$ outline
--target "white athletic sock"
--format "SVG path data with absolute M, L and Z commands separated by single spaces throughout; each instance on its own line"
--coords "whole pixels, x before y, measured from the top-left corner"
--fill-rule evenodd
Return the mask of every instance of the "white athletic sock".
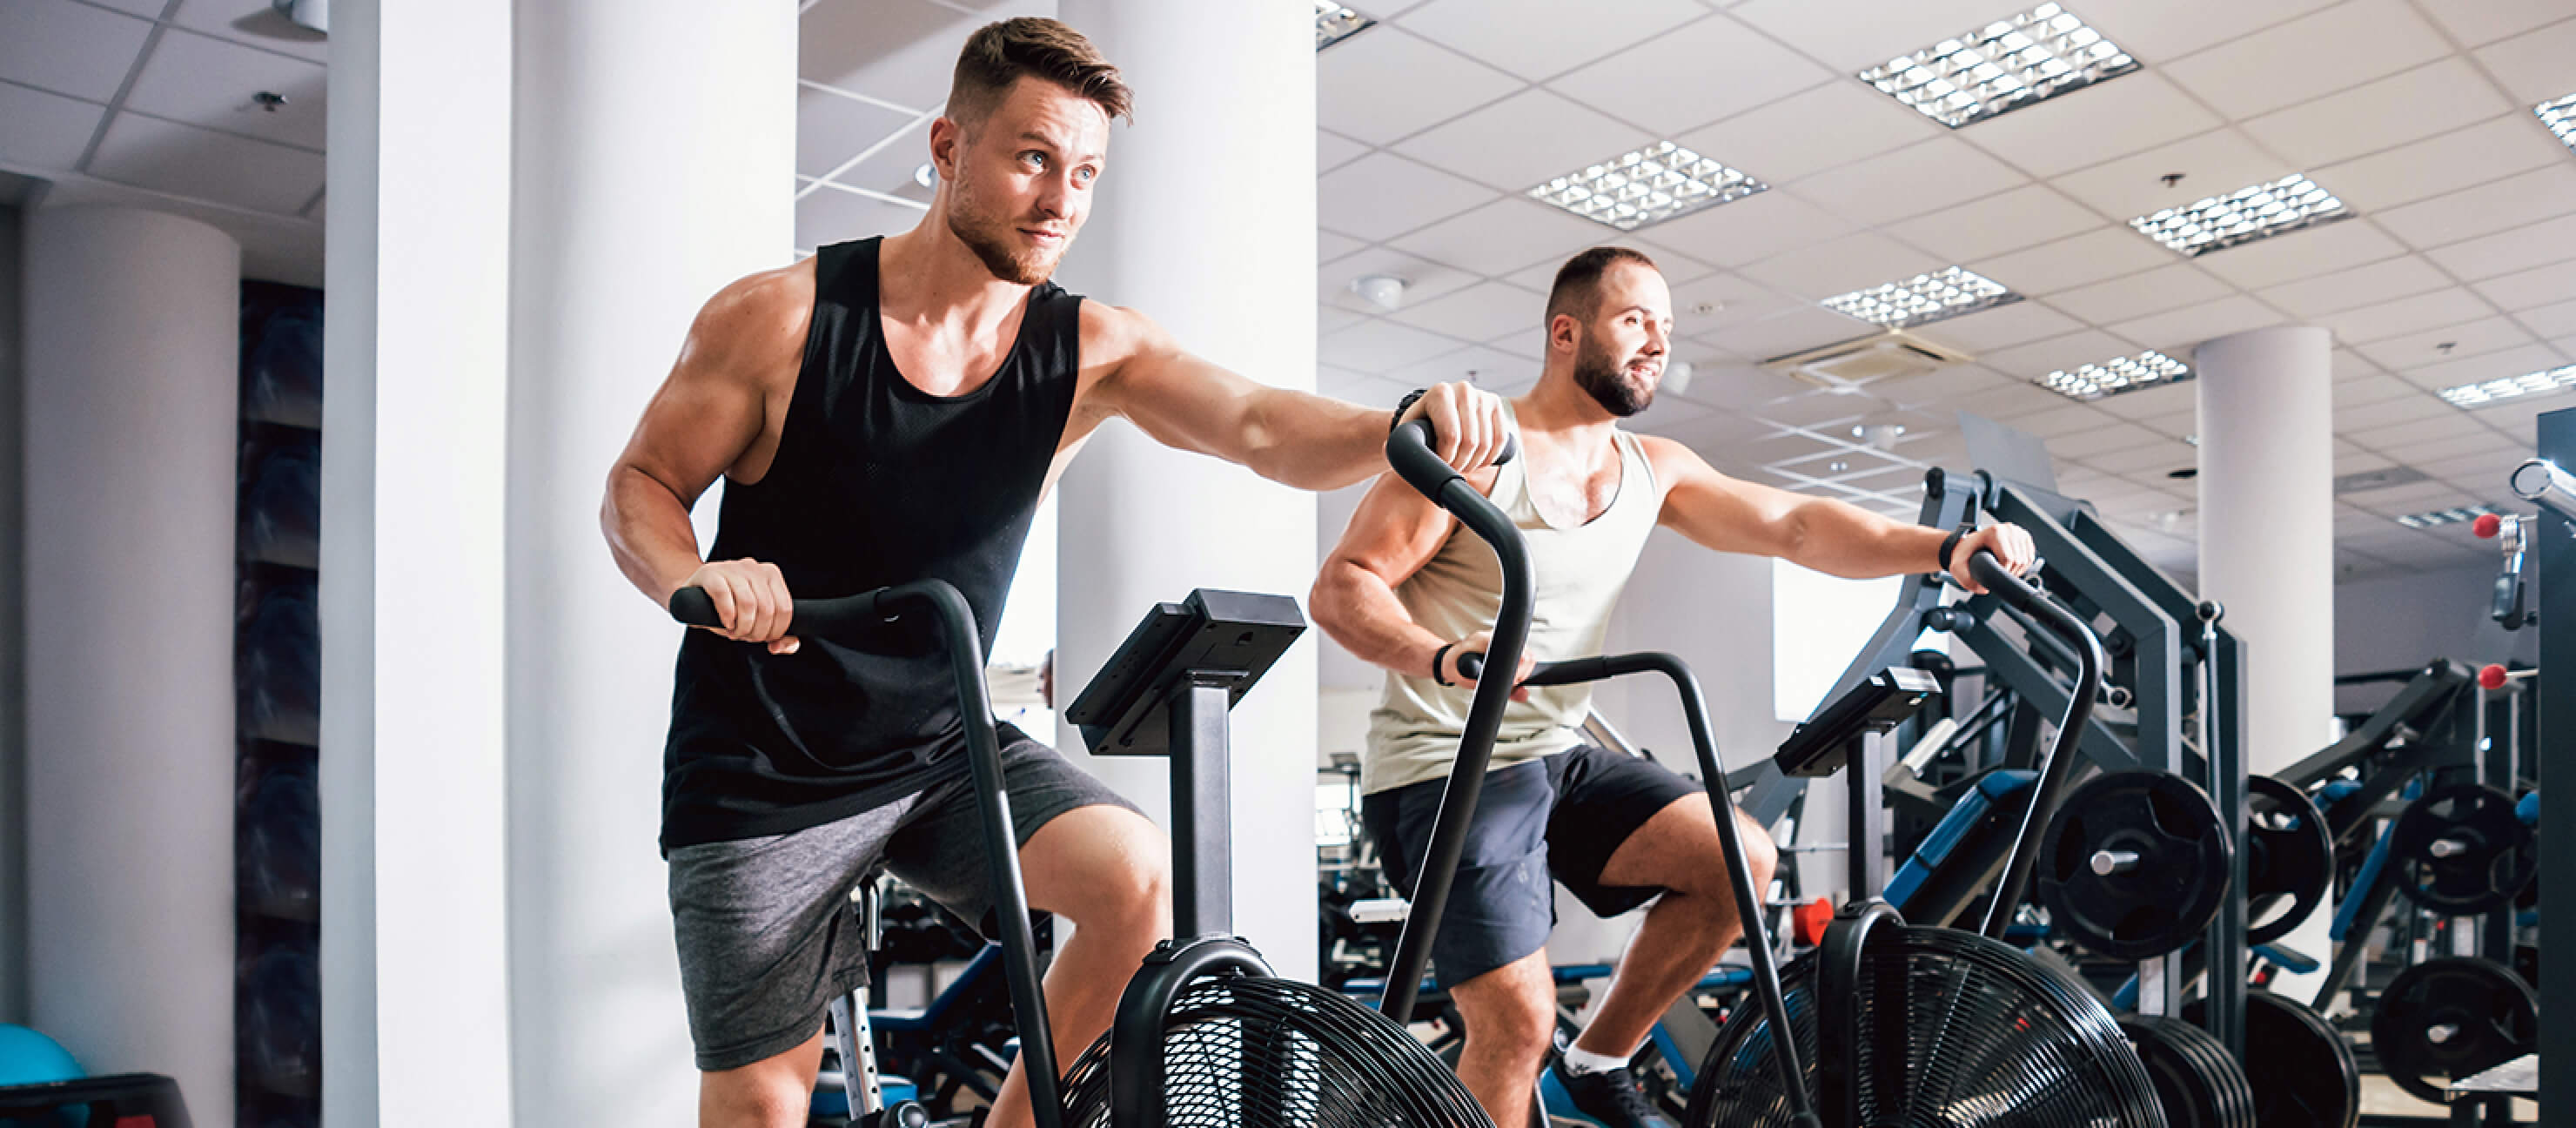
M 1626 1057 L 1594 1053 L 1575 1046 L 1569 1046 L 1562 1056 L 1566 1071 L 1569 1075 L 1578 1075 L 1605 1072 L 1625 1068 L 1629 1062 Z

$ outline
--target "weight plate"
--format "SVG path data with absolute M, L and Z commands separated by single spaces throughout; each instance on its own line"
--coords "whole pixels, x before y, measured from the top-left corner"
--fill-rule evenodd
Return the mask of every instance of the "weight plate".
M 2335 877 L 2335 862 L 2332 835 L 2316 805 L 2299 789 L 2269 776 L 2248 776 L 2249 827 L 2244 840 L 2246 848 L 2248 944 L 2264 944 L 2280 939 L 2298 926 L 2321 904 Z
M 2448 915 L 2471 915 L 2509 906 L 2537 873 L 2537 838 L 2515 812 L 2515 799 L 2505 791 L 2479 784 L 2457 784 L 2429 791 L 2406 808 L 2391 831 L 2389 865 L 2402 892 L 2426 909 Z
M 2438 1103 L 2443 1100 L 2448 1081 L 2464 1078 L 2536 1050 L 2537 1008 L 2535 995 L 2520 977 L 2500 964 L 2476 958 L 2446 957 L 2428 961 L 2400 973 L 2380 995 L 2371 1022 L 2374 1054 L 2389 1079 L 2421 1099 Z
M 2052 925 L 2091 950 L 2118 959 L 2141 960 L 2177 951 L 2199 938 L 2219 909 L 2227 886 L 2227 835 L 2215 805 L 2200 789 L 2176 774 L 2150 770 L 2127 770 L 2098 775 L 2069 794 L 2047 828 L 2038 867 L 2037 893 L 2048 909 Z
M 2254 1095 L 2256 1121 L 2264 1128 L 2355 1128 L 2360 1114 L 2360 1076 L 2352 1049 L 2317 1013 L 2283 996 L 2258 990 L 2246 993 L 2245 1054 L 2244 1071 Z M 2203 1024 L 2205 1001 L 2195 1000 L 2186 1005 L 2184 1017 L 2196 1025 Z
M 2169 1128 L 2255 1128 L 2253 1094 L 2244 1073 L 2211 1035 L 2192 1024 L 2171 1018 L 2125 1014 L 2117 1020 L 2139 1056 L 2155 1088 Z

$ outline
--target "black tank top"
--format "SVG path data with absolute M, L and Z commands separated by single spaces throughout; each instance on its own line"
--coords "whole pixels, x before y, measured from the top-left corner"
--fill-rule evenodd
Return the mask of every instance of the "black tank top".
M 753 559 L 775 563 L 797 598 L 828 598 L 925 578 L 945 579 L 965 595 L 989 654 L 1010 583 L 1077 388 L 1080 298 L 1046 282 L 1031 291 L 1016 341 L 989 382 L 960 396 L 938 397 L 921 391 L 896 371 L 879 319 L 879 239 L 825 246 L 816 256 L 815 300 L 805 352 L 773 462 L 758 484 L 726 483 L 712 560 Z M 801 649 L 785 656 L 692 628 L 680 648 L 665 765 L 663 848 L 770 834 L 821 824 L 907 795 L 965 768 L 957 689 L 929 625 L 911 616 L 863 638 L 801 637 Z

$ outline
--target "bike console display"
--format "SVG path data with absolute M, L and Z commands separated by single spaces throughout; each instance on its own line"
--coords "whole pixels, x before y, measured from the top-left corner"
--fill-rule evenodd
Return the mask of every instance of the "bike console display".
M 1089 749 L 1096 755 L 1163 756 L 1170 754 L 1169 702 L 1176 684 L 1221 685 L 1227 689 L 1229 706 L 1243 696 L 1305 630 L 1305 621 L 1294 599 L 1284 596 L 1197 588 L 1182 603 L 1158 603 L 1134 629 L 1070 705 L 1064 716 L 1079 728 Z
M 1939 691 L 1938 681 L 1927 671 L 1891 666 L 1876 673 L 1827 706 L 1817 717 L 1799 726 L 1777 749 L 1774 759 L 1784 774 L 1795 777 L 1829 776 L 1843 767 L 1851 747 L 1867 732 L 1889 730 L 1911 715 L 1925 699 Z

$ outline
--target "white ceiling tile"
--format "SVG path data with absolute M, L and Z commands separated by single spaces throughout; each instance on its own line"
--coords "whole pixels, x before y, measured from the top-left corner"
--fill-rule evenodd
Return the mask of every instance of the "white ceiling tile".
M 2310 176 L 2351 206 L 2367 214 L 2549 165 L 2565 158 L 2566 152 L 2525 108 L 2515 108 L 2496 118 L 2387 151 L 2314 170 Z
M 105 111 L 101 106 L 20 86 L 0 85 L 0 155 L 14 165 L 36 169 L 66 171 L 72 169 L 96 132 Z
M 2567 61 L 2576 57 L 2576 19 L 2569 19 L 2474 51 L 2475 56 L 2505 88 L 2507 94 L 2526 107 L 2576 94 L 2576 74 L 2571 74 Z
M 2094 401 L 2107 413 L 2143 422 L 2165 434 L 2156 422 L 2179 416 L 2185 421 L 2171 433 L 2189 433 L 2196 421 L 2197 405 L 2197 390 L 2193 382 L 2187 381 L 2128 392 Z
M 2055 371 L 2072 369 L 2086 363 L 2097 363 L 2124 355 L 2130 351 L 2127 342 L 2099 331 L 2089 329 L 2041 341 L 1992 352 L 1980 358 L 1981 363 L 2016 380 L 2038 380 Z
M 1906 406 L 1926 409 L 1939 408 L 1966 397 L 1999 390 L 2009 379 L 1983 366 L 1969 364 L 1948 367 L 1929 374 L 1893 381 L 1885 381 L 1869 385 L 1872 393 Z
M 1809 175 L 1939 135 L 1942 127 L 1864 85 L 1833 81 L 1679 136 L 1676 142 L 1773 185 L 1796 181 Z
M 2418 4 L 2461 43 L 2474 47 L 2570 18 L 2574 14 L 2563 0 L 2418 0 Z
M 1325 228 L 1372 240 L 1384 240 L 1492 200 L 1498 195 L 1492 189 L 1389 153 L 1376 153 L 1319 176 L 1317 190 L 1317 221 Z
M 801 85 L 797 90 L 796 173 L 818 178 L 913 122 L 915 117 L 824 89 Z M 918 162 L 928 160 L 927 129 L 914 130 L 909 151 Z
M 2286 237 L 2262 240 L 2195 258 L 2193 264 L 2242 288 L 2262 288 L 2333 272 L 2406 254 L 2408 249 L 2366 219 L 2340 221 L 2296 233 L 2296 238 Z
M 1852 232 L 1852 224 L 1786 190 L 1774 189 L 1649 227 L 1651 238 L 1708 262 L 1731 268 L 1800 248 L 1816 245 Z
M 1363 241 L 1318 229 L 1318 265 L 1329 263 L 1348 254 L 1354 253 L 1369 245 Z
M 2562 302 L 2576 297 L 2576 270 L 2560 265 L 2550 265 L 2475 283 L 2472 288 L 2504 310 L 2515 312 Z
M 1364 405 L 1390 403 L 1407 393 L 1411 387 L 1386 378 L 1327 366 L 1319 366 L 1316 391 L 1320 394 Z
M 2043 185 L 2033 183 L 1952 208 L 1903 221 L 1886 228 L 1889 234 L 1956 263 L 1988 257 L 2105 226 L 2102 217 Z
M 2310 168 L 2379 151 L 2495 117 L 2510 108 L 2491 83 L 2464 59 L 2453 56 L 2385 79 L 2253 119 L 2243 126 L 2254 138 L 2297 165 Z
M 2162 473 L 2179 466 L 2193 464 L 2192 448 L 2161 434 L 2138 428 L 2156 441 L 2151 445 L 2142 445 L 2114 451 L 2101 450 L 2087 446 L 2074 439 L 2064 439 L 2049 444 L 2051 453 L 2059 457 L 2074 459 L 2081 465 L 2116 475 Z
M 2432 250 L 2425 256 L 2462 280 L 2480 280 L 2540 265 L 2576 259 L 2576 213 Z M 2567 268 L 2576 271 L 2576 263 Z
M 797 77 L 924 110 L 940 104 L 948 94 L 961 45 L 978 26 L 1004 16 L 1053 13 L 1003 9 L 979 16 L 931 3 L 820 3 L 802 11 L 799 20 Z M 1013 2 L 1002 7 L 1021 10 L 1029 5 Z
M 1398 238 L 1392 245 L 1413 254 L 1485 275 L 1500 275 L 1541 263 L 1551 274 L 1564 258 L 1585 247 L 1619 239 L 1618 231 L 1519 196 L 1511 195 Z
M 2058 406 L 2016 417 L 2011 421 L 2014 428 L 2044 439 L 2101 429 L 2122 422 L 2117 417 L 2111 416 L 2088 404 L 2068 402 Z
M 109 103 L 132 69 L 152 27 L 149 22 L 66 0 L 16 0 L 0 6 L 0 78 L 99 103 Z
M 2099 230 L 2001 256 L 1980 259 L 1966 264 L 1971 270 L 2026 295 L 2045 296 L 2083 285 L 2177 262 L 2175 254 L 2124 226 Z
M 2424 418 L 2436 409 L 2452 410 L 2449 405 L 2419 390 L 2407 395 L 2373 402 L 2346 404 L 2338 402 L 2332 410 L 2333 426 L 2338 433 L 2355 434 Z
M 2075 316 L 2098 325 L 2138 318 L 2145 315 L 2214 299 L 2231 293 L 2233 288 L 2188 264 L 2176 263 L 2161 268 L 2054 294 L 2047 300 Z
M 2384 374 L 2382 368 L 2367 357 L 2338 341 L 2330 359 L 2332 377 L 2337 380 L 2356 378 L 2363 375 Z
M 1734 20 L 1720 14 L 1674 30 L 1551 81 L 1548 86 L 1604 111 L 1670 137 L 1839 77 Z M 1560 15 L 1562 4 L 1549 4 Z M 1553 39 L 1553 24 L 1544 39 Z
M 2177 357 L 2184 351 L 2226 335 L 2280 324 L 2287 320 L 2277 311 L 2245 295 L 2230 295 L 2215 300 L 2130 320 L 2113 322 L 2103 327 L 2120 337 Z
M 2155 72 L 2141 71 L 2089 86 L 1976 123 L 1959 135 L 2036 176 L 2051 176 L 2186 138 L 2223 125 L 2221 120 Z
M 1317 119 L 1320 126 L 1370 144 L 1385 144 L 1492 101 L 1523 84 L 1515 78 L 1394 27 L 1378 26 L 1317 56 Z
M 94 4 L 149 20 L 157 20 L 167 10 L 169 0 L 91 0 Z
M 138 74 L 124 108 L 207 128 L 240 133 L 286 144 L 320 150 L 325 143 L 325 70 L 322 65 L 184 31 L 165 31 Z M 252 100 L 260 92 L 278 93 L 287 100 L 275 111 L 264 109 Z
M 1946 267 L 1943 261 L 1873 233 L 1865 232 L 1772 257 L 1744 268 L 1739 272 L 1755 281 L 1789 295 L 1818 301 L 1856 290 L 1902 280 Z
M 1395 321 L 1467 340 L 1484 341 L 1544 325 L 1545 299 L 1520 288 L 1496 282 L 1485 282 L 1427 302 L 1411 303 L 1389 317 Z
M 2038 302 L 2022 301 L 1922 326 L 1911 332 L 1977 354 L 2083 330 L 2083 324 Z
M 2434 399 L 2424 415 L 2416 419 L 2386 427 L 2352 432 L 2344 437 L 2362 446 L 2377 449 L 2413 441 L 2476 435 L 2486 431 L 2485 426 L 2449 405 Z
M 1717 273 L 1672 287 L 1677 334 L 1707 342 L 1729 351 L 1723 337 L 1732 327 L 1811 307 L 1812 303 L 1776 293 L 1748 279 L 1729 273 Z
M 2453 284 L 2451 279 L 2422 259 L 2412 256 L 2382 260 L 2376 263 L 2264 289 L 2259 297 L 2298 318 L 2313 319 L 2335 312 L 2434 290 Z
M 1530 89 L 1510 96 L 1395 144 L 1394 150 L 1441 169 L 1474 179 L 1507 193 L 1520 193 L 1535 185 L 1640 148 L 1655 140 L 1645 133 L 1546 90 Z
M 2514 320 L 2535 334 L 2554 339 L 2576 335 L 2576 301 L 2565 301 L 2523 309 L 2513 315 Z
M 2419 248 L 2436 247 L 2576 211 L 2576 165 L 2561 164 L 2511 176 L 2488 184 L 2383 212 L 2376 218 L 2390 233 Z
M 2359 346 L 2357 350 L 2379 365 L 2393 371 L 2412 370 L 2534 343 L 2534 337 L 2512 318 L 2498 316 L 2396 337 Z
M 2332 462 L 2333 473 L 2338 477 L 2350 474 L 2388 469 L 2398 465 L 2394 460 L 2353 447 L 2348 450 L 2338 448 Z
M 1357 158 L 1368 151 L 1369 146 L 1357 141 L 1320 128 L 1317 132 L 1317 168 L 1319 172 L 1327 171 Z
M 2448 52 L 2439 34 L 2401 0 L 2351 0 L 2343 4 L 2166 64 L 2163 69 L 2174 80 L 2224 114 L 2240 120 L 2308 100 L 2428 62 Z
M 260 49 L 289 54 L 315 63 L 328 61 L 328 36 L 299 26 L 280 13 L 271 0 L 191 0 L 178 6 L 173 25 Z M 154 2 L 147 14 L 157 18 L 163 6 Z
M 2234 129 L 2220 129 L 2136 155 L 2054 178 L 2055 186 L 2121 222 L 2166 208 L 2176 208 L 2278 179 L 2296 171 Z M 2168 187 L 2160 178 L 2173 173 L 2183 174 L 2183 179 Z
M 1317 275 L 1319 297 L 1324 304 L 1375 316 L 1382 311 L 1350 290 L 1354 279 L 1375 275 L 1391 276 L 1406 282 L 1403 299 L 1406 304 L 1421 304 L 1478 283 L 1477 275 L 1450 265 L 1425 260 L 1388 246 L 1372 245 L 1319 267 Z
M 2474 458 L 2477 465 L 2492 465 L 2500 474 L 2520 459 L 2519 455 L 2498 450 L 2501 440 L 2499 436 L 2489 435 L 2466 435 L 2404 443 L 2382 452 L 2398 463 L 2422 468 L 2440 467 L 2444 470 L 2454 470 L 2463 458 Z M 2431 469 L 2425 469 L 2428 474 L 2446 476 Z
M 1768 359 L 1869 335 L 1878 331 L 1876 327 L 1827 309 L 1810 307 L 1728 329 L 1722 336 L 1728 347 L 1744 356 Z
M 1531 81 L 1541 80 L 1708 14 L 1706 8 L 1687 0 L 1606 0 L 1587 6 L 1581 19 L 1569 19 L 1561 0 L 1435 0 L 1407 12 L 1394 22 L 1418 34 Z
M 2193 52 L 2246 36 L 2340 0 L 2086 0 L 2079 13 L 2103 34 L 2151 66 L 2174 61 Z
M 2428 393 L 2452 386 L 2520 375 L 2553 368 L 2564 362 L 2555 348 L 2545 344 L 2533 343 L 2476 356 L 2408 369 L 2398 374 L 2406 382 Z
M 2024 380 L 2008 380 L 1993 390 L 1959 397 L 1949 405 L 1955 410 L 1998 421 L 2012 421 L 2035 412 L 2053 409 L 2069 402 L 2064 396 Z
M 321 154 L 130 114 L 119 114 L 111 121 L 89 169 L 94 176 L 138 187 L 183 195 L 276 215 L 295 215 L 323 186 L 324 159 Z
M 2010 14 L 1989 0 L 1911 0 L 1897 5 L 1870 0 L 1751 0 L 1732 9 L 1732 14 L 1839 71 L 1856 72 L 1935 45 Z
M 1695 373 L 1685 397 L 1702 405 L 1722 408 L 1736 414 L 1790 397 L 1807 394 L 1812 390 L 1809 386 L 1781 373 L 1752 364 L 1727 364 L 1710 367 Z
M 1856 223 L 1875 225 L 1997 194 L 2028 182 L 2026 177 L 1994 158 L 1956 138 L 1939 137 L 1808 178 L 1798 185 L 1799 194 Z
M 1718 273 L 1718 268 L 1636 233 L 1632 233 L 1623 239 L 1613 235 L 1611 241 L 1631 247 L 1653 259 L 1657 268 L 1669 285 L 1678 286 Z
M 2370 373 L 2356 378 L 2336 380 L 2332 388 L 2332 402 L 2337 407 L 2356 406 L 2421 395 L 2423 390 L 2396 377 L 2382 373 Z
M 2465 289 L 2452 288 L 2335 314 L 2321 320 L 2339 342 L 2364 344 L 2493 316 L 2498 308 Z
M 1349 327 L 1365 320 L 1365 315 L 1331 306 L 1321 306 L 1317 312 L 1318 338 Z
M 1393 370 L 1388 376 L 1401 388 L 1425 387 L 1442 382 L 1465 381 L 1501 395 L 1517 395 L 1536 383 L 1542 366 L 1529 360 L 1486 348 L 1470 347 Z M 1385 401 L 1391 404 L 1395 396 Z
M 1466 342 L 1380 319 L 1371 319 L 1321 338 L 1316 358 L 1321 363 L 1363 373 L 1383 375 L 1466 347 Z
M 909 230 L 922 220 L 923 212 L 825 187 L 795 202 L 795 237 L 798 247 L 814 248 L 841 241 Z

